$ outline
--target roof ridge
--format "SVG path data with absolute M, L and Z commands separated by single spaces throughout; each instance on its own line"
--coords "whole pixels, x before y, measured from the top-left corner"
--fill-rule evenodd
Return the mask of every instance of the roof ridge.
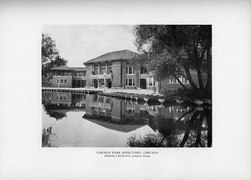
M 122 49 L 124 50 L 120 50 L 108 52 L 106 53 L 91 59 L 83 63 L 85 64 L 99 62 L 107 61 L 120 60 L 129 60 L 131 59 L 133 55 L 137 55 L 137 53 L 132 51 L 133 50 L 127 49 Z

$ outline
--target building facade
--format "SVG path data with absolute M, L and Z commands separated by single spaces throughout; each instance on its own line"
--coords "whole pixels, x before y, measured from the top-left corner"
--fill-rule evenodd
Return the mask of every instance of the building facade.
M 138 54 L 129 50 L 123 50 L 119 51 L 110 52 L 83 63 L 86 67 L 86 71 L 87 87 L 102 88 L 106 87 L 109 88 L 137 89 L 148 89 L 156 91 L 158 89 L 176 89 L 181 87 L 181 86 L 175 77 L 159 81 L 156 80 L 153 73 L 149 71 L 145 68 L 133 63 Z M 182 75 L 177 76 L 181 82 L 186 86 L 190 86 L 189 81 Z M 195 70 L 191 70 L 190 72 L 193 80 L 197 86 L 198 84 L 197 74 Z M 205 83 L 206 74 L 202 74 Z
M 133 64 L 133 59 L 137 57 L 138 54 L 129 50 L 122 50 L 120 51 L 116 51 L 107 53 L 96 58 L 90 60 L 84 63 L 86 67 L 87 85 L 88 87 L 101 88 L 107 87 L 108 88 L 117 88 L 138 89 L 155 89 L 155 82 L 154 75 L 148 72 L 147 72 L 146 68 Z
M 72 88 L 85 87 L 86 85 L 86 68 L 84 67 L 74 67 L 63 66 L 59 67 L 56 67 L 51 69 L 53 74 L 52 82 L 52 86 L 55 87 L 65 87 L 69 88 L 74 87 Z
M 181 87 L 177 79 L 173 77 L 158 81 L 154 78 L 154 73 L 150 72 L 144 67 L 142 67 L 134 62 L 135 58 L 137 58 L 138 54 L 129 50 L 121 50 L 107 53 L 93 59 L 84 62 L 85 67 L 71 67 L 63 66 L 50 69 L 53 71 L 52 87 L 71 87 L 75 88 L 79 87 L 96 88 L 102 88 L 135 89 L 146 89 L 155 91 L 159 91 L 161 89 L 176 89 Z M 191 86 L 188 81 L 183 74 L 177 76 L 182 83 L 187 86 Z M 197 86 L 198 84 L 197 72 L 195 70 L 190 70 L 191 76 Z M 206 82 L 207 77 L 205 73 L 202 73 L 203 82 Z

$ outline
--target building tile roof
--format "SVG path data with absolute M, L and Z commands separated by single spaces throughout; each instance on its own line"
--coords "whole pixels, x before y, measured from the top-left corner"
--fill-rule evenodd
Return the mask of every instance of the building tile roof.
M 59 70 L 63 71 L 67 71 L 65 70 L 70 71 L 85 71 L 86 69 L 86 67 L 72 67 L 64 66 L 61 66 L 57 67 L 51 68 L 51 70 L 56 70 L 61 71 Z
M 86 65 L 91 63 L 95 63 L 108 61 L 121 60 L 132 60 L 135 56 L 139 55 L 138 54 L 130 50 L 119 50 L 121 51 L 116 51 L 107 53 L 92 59 L 85 62 L 83 63 Z

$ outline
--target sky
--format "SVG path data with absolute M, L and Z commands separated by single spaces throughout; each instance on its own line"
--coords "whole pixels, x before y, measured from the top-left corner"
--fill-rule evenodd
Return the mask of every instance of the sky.
M 132 25 L 47 25 L 42 27 L 42 32 L 51 36 L 56 43 L 56 48 L 58 49 L 60 56 L 68 61 L 67 65 L 71 67 L 79 67 L 84 66 L 83 62 L 112 51 L 127 49 L 137 52 L 137 48 L 134 44 L 134 40 L 133 27 Z

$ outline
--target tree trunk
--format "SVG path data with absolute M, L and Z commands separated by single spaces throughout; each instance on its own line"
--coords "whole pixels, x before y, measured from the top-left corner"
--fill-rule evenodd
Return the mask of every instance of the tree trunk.
M 200 88 L 200 89 L 204 89 L 204 87 L 202 78 L 201 69 L 199 65 L 197 68 L 197 71 L 198 80 Z
M 187 87 L 180 81 L 178 77 L 174 74 L 173 77 L 175 77 L 175 78 L 183 88 L 188 90 L 188 87 Z
M 210 48 L 208 48 L 207 51 L 207 81 L 206 88 L 207 96 L 210 98 L 212 98 L 212 58 L 210 54 Z
M 197 90 L 198 88 L 192 79 L 189 68 L 185 66 L 184 65 L 184 69 L 188 80 L 193 89 Z
M 194 121 L 199 114 L 199 113 L 200 112 L 196 111 L 191 118 L 189 122 L 185 133 L 181 143 L 180 146 L 181 147 L 183 147 L 188 139 L 190 132 L 192 128 L 192 123 L 193 125 Z
M 198 147 L 199 143 L 201 146 L 201 132 L 203 121 L 204 117 L 205 119 L 205 115 L 204 111 L 200 113 L 200 117 L 197 128 L 197 134 L 195 143 L 195 147 Z
M 208 141 L 207 146 L 210 147 L 212 146 L 212 110 L 206 109 L 205 108 L 205 112 L 208 128 Z

